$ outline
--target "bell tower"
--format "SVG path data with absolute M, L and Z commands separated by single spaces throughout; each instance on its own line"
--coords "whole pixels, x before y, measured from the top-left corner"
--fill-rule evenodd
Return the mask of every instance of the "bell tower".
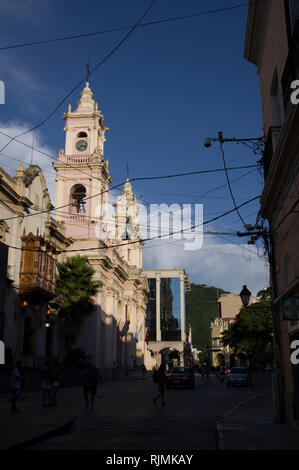
M 113 216 L 111 225 L 114 229 L 108 233 L 108 237 L 111 244 L 119 244 L 118 251 L 129 265 L 134 266 L 141 270 L 142 266 L 142 248 L 143 244 L 142 237 L 139 226 L 139 205 L 135 196 L 129 179 L 125 182 L 122 193 L 116 200 L 114 204 L 115 210 L 115 215 Z
M 108 161 L 103 159 L 105 133 L 108 129 L 104 123 L 104 117 L 94 99 L 87 81 L 76 108 L 73 112 L 70 104 L 62 117 L 65 122 L 64 130 L 66 134 L 65 141 L 65 150 L 61 149 L 58 154 L 57 163 L 53 164 L 57 173 L 56 186 L 55 216 L 57 220 L 65 220 L 67 229 L 66 237 L 83 240 L 96 238 L 95 229 L 98 222 L 107 215 L 108 185 L 112 180 L 109 174 Z

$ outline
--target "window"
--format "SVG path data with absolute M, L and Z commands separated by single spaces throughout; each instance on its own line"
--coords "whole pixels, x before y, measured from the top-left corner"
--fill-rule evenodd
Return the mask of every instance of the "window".
M 291 33 L 293 36 L 294 32 L 296 23 L 299 19 L 299 5 L 297 0 L 288 0 L 289 6 L 290 19 L 291 27 Z
M 78 133 L 77 136 L 79 138 L 86 137 L 84 138 L 88 137 L 87 133 L 82 131 Z
M 180 296 L 180 278 L 161 278 L 160 285 L 160 310 L 161 318 L 160 322 L 161 326 L 161 339 L 167 341 L 176 341 L 181 339 L 181 319 Z
M 280 127 L 282 122 L 281 112 L 279 86 L 278 76 L 277 69 L 275 69 L 273 76 L 271 90 L 271 97 L 270 95 L 271 103 L 271 121 L 272 127 Z
M 148 293 L 149 300 L 147 306 L 146 321 L 146 325 L 149 329 L 149 341 L 156 341 L 156 278 L 148 278 L 149 294 Z
M 85 208 L 86 202 L 86 190 L 84 186 L 79 184 L 74 186 L 71 190 L 70 197 L 70 211 L 73 213 L 85 213 L 86 211 L 86 206 Z

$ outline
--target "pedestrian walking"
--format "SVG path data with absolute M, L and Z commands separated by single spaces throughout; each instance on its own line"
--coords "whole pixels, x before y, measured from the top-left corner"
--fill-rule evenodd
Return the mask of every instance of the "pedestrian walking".
M 142 379 L 145 379 L 147 370 L 146 369 L 145 365 L 143 364 L 142 363 L 141 369 L 142 375 Z
M 209 379 L 210 373 L 210 366 L 207 364 L 205 364 L 204 369 L 204 373 L 205 381 L 206 385 L 208 383 L 210 383 L 210 377 Z
M 97 386 L 98 382 L 103 383 L 102 377 L 97 369 L 93 365 L 91 360 L 89 359 L 83 372 L 83 389 L 86 405 L 85 403 L 85 408 L 90 407 L 92 410 L 94 406 L 94 400 L 96 393 Z M 89 402 L 89 394 L 90 396 L 90 405 Z
M 263 388 L 263 372 L 260 367 L 255 367 L 257 368 L 253 369 L 252 377 L 252 381 L 253 393 L 258 392 L 262 392 Z
M 60 366 L 58 361 L 56 361 L 53 368 L 52 367 L 51 376 L 51 383 L 52 387 L 51 390 L 51 405 L 54 406 L 58 406 L 56 399 L 57 393 L 60 386 L 61 374 Z
M 131 355 L 130 362 L 130 370 L 133 371 L 135 366 L 135 360 L 133 355 Z
M 200 362 L 199 366 L 199 370 L 198 368 L 199 373 L 201 376 L 201 382 L 205 381 L 204 380 L 204 364 L 201 364 Z
M 119 375 L 119 365 L 115 362 L 113 362 L 113 380 L 117 380 Z
M 103 384 L 104 386 L 104 382 L 101 374 L 99 370 L 97 369 L 96 368 L 97 374 L 98 382 L 102 388 Z M 99 389 L 101 390 L 99 396 L 98 394 L 98 398 L 104 398 L 103 389 L 104 388 Z
M 11 410 L 12 412 L 16 412 L 20 411 L 16 408 L 16 402 L 19 397 L 20 392 L 21 388 L 22 379 L 21 376 L 21 361 L 17 361 L 15 366 L 12 371 L 11 378 L 11 388 L 12 396 L 11 400 L 12 406 Z
M 219 367 L 219 379 L 222 383 L 224 382 L 225 374 L 225 369 L 223 364 L 222 363 Z
M 50 361 L 46 360 L 42 372 L 42 393 L 43 391 L 42 400 L 42 405 L 43 407 L 47 407 L 51 406 L 51 402 L 52 380 L 52 372 L 50 366 Z
M 153 375 L 155 383 L 157 383 L 159 392 L 157 396 L 153 399 L 155 405 L 157 401 L 160 397 L 162 402 L 162 406 L 166 406 L 165 397 L 165 392 L 167 377 L 166 368 L 166 364 L 164 363 L 163 362 L 157 372 L 156 370 Z

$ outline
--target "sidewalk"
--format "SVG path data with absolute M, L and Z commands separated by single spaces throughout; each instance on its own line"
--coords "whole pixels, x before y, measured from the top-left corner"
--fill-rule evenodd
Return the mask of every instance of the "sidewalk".
M 21 448 L 30 442 L 34 442 L 38 440 L 43 436 L 53 435 L 64 430 L 72 423 L 76 416 L 76 410 L 78 406 L 81 408 L 83 399 L 80 386 L 72 389 L 60 389 L 57 396 L 57 402 L 61 405 L 56 407 L 41 407 L 42 396 L 42 392 L 33 392 L 23 393 L 23 399 L 17 401 L 17 407 L 20 411 L 15 413 L 11 412 L 10 394 L 0 394 L 0 449 Z
M 74 421 L 79 416 L 87 412 L 84 406 L 85 402 L 81 385 L 68 388 L 60 388 L 57 395 L 57 402 L 59 406 L 55 407 L 42 407 L 42 391 L 34 392 L 28 392 L 24 391 L 22 394 L 23 399 L 17 401 L 17 407 L 20 411 L 15 413 L 11 412 L 10 394 L 6 393 L 0 394 L 0 450 L 17 448 L 20 449 L 39 441 L 66 430 Z M 111 380 L 105 381 L 104 387 L 99 385 L 97 389 L 96 401 L 102 402 L 101 398 L 104 392 L 105 400 L 105 407 L 110 410 L 109 403 L 106 399 L 114 389 L 120 390 L 120 384 L 126 385 L 127 381 L 143 382 L 141 370 L 130 371 L 128 376 L 122 374 L 117 381 Z M 144 381 L 149 381 L 149 373 Z
M 272 392 L 270 384 L 268 383 L 264 390 L 252 394 L 251 398 L 245 401 L 239 406 L 227 411 L 217 422 L 218 442 L 218 450 L 299 450 L 299 433 L 291 429 L 287 423 L 273 423 Z

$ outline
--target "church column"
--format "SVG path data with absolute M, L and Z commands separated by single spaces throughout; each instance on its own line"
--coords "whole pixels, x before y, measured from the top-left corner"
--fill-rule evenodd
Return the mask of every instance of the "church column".
M 181 341 L 185 341 L 185 292 L 184 277 L 182 274 L 180 277 L 180 298 L 181 318 Z
M 161 341 L 161 328 L 160 309 L 160 275 L 157 275 L 156 280 L 156 341 Z

